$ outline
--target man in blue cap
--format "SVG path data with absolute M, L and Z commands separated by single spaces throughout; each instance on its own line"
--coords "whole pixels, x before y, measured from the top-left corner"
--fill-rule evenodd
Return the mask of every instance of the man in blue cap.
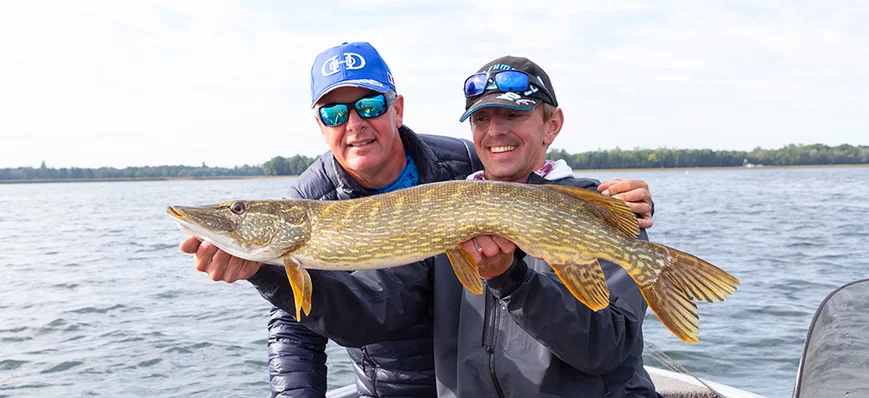
M 469 141 L 440 136 L 418 135 L 403 124 L 404 97 L 396 92 L 394 79 L 386 63 L 368 42 L 344 43 L 318 55 L 311 69 L 311 97 L 316 119 L 330 150 L 318 158 L 299 178 L 289 192 L 288 197 L 323 200 L 340 200 L 377 194 L 426 183 L 463 178 L 482 167 Z M 404 396 L 423 397 L 436 395 L 430 324 L 421 324 L 392 342 L 347 349 L 353 360 L 359 394 L 363 396 Z M 269 356 L 272 396 L 323 397 L 326 389 L 325 347 L 327 340 L 299 323 L 288 313 L 273 308 L 269 325 Z M 250 262 L 233 257 L 211 245 L 187 238 L 181 245 L 182 252 L 195 253 L 197 269 L 210 274 L 212 279 L 232 282 L 238 279 L 248 279 L 259 288 L 268 289 L 276 274 L 286 280 L 285 272 L 279 267 Z
M 312 106 L 316 112 L 316 118 L 330 150 L 318 159 L 299 179 L 291 190 L 289 197 L 328 200 L 339 200 L 386 192 L 419 184 L 461 178 L 481 169 L 476 153 L 468 141 L 436 136 L 417 135 L 403 124 L 403 97 L 396 93 L 394 80 L 385 62 L 368 43 L 345 43 L 319 54 L 311 70 Z M 355 364 L 358 392 L 363 396 L 436 396 L 431 318 L 422 318 L 419 322 L 394 339 L 347 350 Z M 273 395 L 302 396 L 323 396 L 325 388 L 325 338 L 297 323 L 289 313 L 275 309 L 269 324 L 269 352 Z M 212 279 L 230 282 L 247 278 L 262 292 L 272 292 L 281 288 L 278 284 L 287 284 L 283 269 L 234 258 L 212 246 L 191 238 L 182 242 L 182 252 L 195 253 L 197 269 L 210 274 Z M 651 198 L 644 183 L 636 180 L 607 183 L 612 194 L 621 193 L 646 223 L 651 224 Z M 426 264 L 418 263 L 384 271 L 395 274 L 394 281 L 401 281 L 403 275 L 427 271 Z M 398 286 L 383 286 L 390 290 Z

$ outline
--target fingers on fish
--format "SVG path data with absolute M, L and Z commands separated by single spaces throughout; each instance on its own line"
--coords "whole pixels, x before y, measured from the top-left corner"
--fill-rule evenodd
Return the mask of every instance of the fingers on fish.
M 661 245 L 657 245 L 667 250 L 669 257 L 668 263 L 662 270 L 655 282 L 646 286 L 640 286 L 641 291 L 649 306 L 668 329 L 683 341 L 690 343 L 698 343 L 699 317 L 695 300 L 714 301 L 722 301 L 733 293 L 741 282 L 732 275 L 703 260 L 689 254 Z
M 301 319 L 301 313 L 303 310 L 306 315 L 310 314 L 311 309 L 312 285 L 311 279 L 309 274 L 304 268 L 297 264 L 290 257 L 283 257 L 285 268 L 294 296 L 294 300 L 296 309 L 295 314 L 297 321 Z

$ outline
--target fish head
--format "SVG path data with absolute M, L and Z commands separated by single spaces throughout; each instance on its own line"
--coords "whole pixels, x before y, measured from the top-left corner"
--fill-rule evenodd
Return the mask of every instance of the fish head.
M 245 201 L 237 200 L 212 205 L 196 206 L 168 206 L 167 212 L 176 222 L 181 230 L 187 234 L 213 244 L 231 255 L 248 260 L 254 261 L 280 264 L 279 259 L 303 246 L 310 237 L 310 224 L 307 210 L 301 201 Z

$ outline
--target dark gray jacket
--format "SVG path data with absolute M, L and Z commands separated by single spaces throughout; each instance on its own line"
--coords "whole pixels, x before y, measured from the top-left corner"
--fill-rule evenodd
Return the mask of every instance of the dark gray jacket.
M 367 345 L 360 348 L 348 348 L 348 353 L 354 364 L 358 394 L 364 397 L 432 397 L 436 395 L 431 321 L 416 325 L 406 333 L 387 342 Z M 326 389 L 325 347 L 328 340 L 295 321 L 291 314 L 274 307 L 269 324 L 269 365 L 272 396 L 285 397 L 323 397 Z M 405 151 L 415 160 L 421 184 L 462 178 L 482 168 L 471 142 L 464 140 L 440 136 L 418 135 L 405 126 L 399 129 Z M 365 196 L 371 194 L 348 176 L 328 151 L 317 160 L 299 177 L 288 196 L 292 198 L 327 200 L 339 200 Z M 259 288 L 258 275 L 249 280 Z M 273 267 L 283 273 L 281 267 Z
M 657 397 L 650 379 L 642 366 L 642 323 L 647 306 L 638 288 L 622 268 L 600 260 L 611 294 L 609 307 L 598 312 L 592 311 L 575 299 L 545 262 L 526 256 L 517 250 L 516 260 L 508 271 L 487 283 L 483 296 L 470 293 L 458 281 L 446 256 L 440 255 L 421 262 L 389 269 L 347 273 L 310 270 L 313 282 L 312 313 L 301 320 L 303 324 L 345 346 L 359 346 L 402 336 L 412 326 L 429 322 L 433 316 L 435 362 L 438 392 L 440 397 L 533 397 Z M 283 270 L 269 276 L 261 275 L 260 293 L 279 308 L 294 309 L 293 297 Z M 598 181 L 570 178 L 549 182 L 532 174 L 528 183 L 553 183 L 594 189 Z

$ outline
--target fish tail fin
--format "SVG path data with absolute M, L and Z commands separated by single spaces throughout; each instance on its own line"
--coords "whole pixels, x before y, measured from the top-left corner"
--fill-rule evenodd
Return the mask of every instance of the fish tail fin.
M 711 264 L 692 255 L 659 244 L 647 243 L 667 252 L 669 258 L 654 283 L 639 287 L 649 306 L 668 329 L 683 341 L 694 344 L 699 341 L 696 336 L 699 331 L 699 317 L 695 300 L 700 299 L 708 302 L 722 301 L 733 293 L 740 284 L 739 279 Z
M 659 245 L 667 250 L 671 260 L 669 266 L 663 271 L 662 275 L 666 275 L 671 278 L 693 298 L 702 300 L 707 302 L 722 301 L 733 293 L 740 284 L 740 280 L 732 275 L 708 262 L 692 255 L 663 245 Z

